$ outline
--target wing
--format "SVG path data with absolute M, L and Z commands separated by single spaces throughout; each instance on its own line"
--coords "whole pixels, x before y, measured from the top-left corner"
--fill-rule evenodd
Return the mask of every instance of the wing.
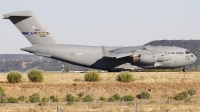
M 124 47 L 118 48 L 111 50 L 107 51 L 105 47 L 103 46 L 102 45 L 102 50 L 105 58 L 106 57 L 115 58 L 119 59 L 117 58 L 130 57 L 134 57 L 132 56 L 144 53 L 150 53 L 155 52 L 155 49 L 153 49 L 148 46 L 131 47 Z

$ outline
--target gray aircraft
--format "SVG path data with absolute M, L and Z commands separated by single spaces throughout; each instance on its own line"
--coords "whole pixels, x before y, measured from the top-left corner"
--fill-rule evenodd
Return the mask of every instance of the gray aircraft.
M 183 48 L 172 46 L 141 46 L 119 47 L 121 46 L 116 47 L 94 46 L 72 45 L 67 45 L 59 43 L 53 35 L 40 21 L 32 11 L 22 11 L 18 12 L 9 13 L 4 15 L 4 19 L 9 19 L 19 30 L 28 40 L 32 45 L 31 47 L 22 48 L 21 50 L 26 51 L 30 53 L 34 53 L 35 55 L 47 57 L 77 65 L 98 69 L 110 71 L 138 70 L 139 69 L 163 69 L 176 68 L 183 67 L 183 71 L 186 71 L 187 66 L 194 63 L 197 59 L 195 55 L 188 50 Z

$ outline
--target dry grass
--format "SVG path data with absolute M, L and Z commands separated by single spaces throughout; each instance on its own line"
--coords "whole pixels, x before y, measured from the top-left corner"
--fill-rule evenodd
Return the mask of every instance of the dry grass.
M 64 112 L 134 112 L 136 111 L 135 106 L 131 106 L 113 105 L 107 105 L 109 106 L 103 105 L 105 106 L 99 105 L 76 105 L 70 106 L 62 105 L 61 107 L 61 111 Z M 200 110 L 199 105 L 195 104 L 196 105 L 174 105 L 158 104 L 160 105 L 153 104 L 149 104 L 147 105 L 138 105 L 138 111 L 141 112 L 142 112 L 142 110 L 146 112 L 155 112 L 153 111 L 160 112 L 199 112 Z M 21 106 L 14 105 L 10 106 L 11 105 L 7 105 L 5 106 L 1 106 L 0 109 L 1 112 L 57 112 L 57 106 L 53 105 L 45 106 L 39 106 L 35 105 Z
M 22 78 L 22 83 L 16 84 L 11 84 L 7 83 L 7 78 L 6 80 L 7 73 L 0 73 L 0 86 L 6 88 L 6 96 L 18 97 L 23 95 L 27 98 L 34 93 L 39 93 L 41 97 L 48 97 L 54 95 L 58 97 L 62 102 L 66 95 L 67 94 L 71 94 L 76 96 L 80 93 L 84 93 L 84 95 L 94 95 L 96 101 L 101 95 L 107 98 L 117 93 L 122 96 L 123 95 L 130 94 L 135 96 L 142 92 L 141 91 L 145 90 L 149 91 L 152 100 L 160 99 L 164 99 L 168 96 L 173 96 L 178 93 L 189 90 L 193 88 L 195 89 L 198 95 L 200 95 L 200 77 L 199 72 L 185 72 L 187 73 L 181 72 L 132 72 L 134 81 L 129 83 L 121 83 L 116 81 L 116 76 L 117 78 L 118 73 L 100 73 L 101 81 L 99 82 L 84 82 L 84 73 L 66 73 L 46 72 L 44 78 L 45 79 L 43 83 L 35 83 L 29 82 L 26 73 L 23 73 Z M 90 109 L 93 107 L 82 106 L 78 106 L 78 108 L 75 106 L 64 106 L 61 108 L 65 111 L 73 112 L 82 111 L 108 111 L 115 112 L 112 110 L 120 111 L 127 108 L 122 107 L 114 105 L 110 107 L 105 105 L 98 110 Z M 54 106 L 47 106 L 43 107 L 30 105 L 32 106 L 20 106 L 8 107 L 11 108 L 15 108 L 17 112 L 24 112 L 30 111 L 35 112 L 34 108 L 37 109 L 37 112 L 43 111 L 47 112 L 51 112 L 57 108 Z M 173 112 L 173 108 L 177 108 L 176 105 L 173 105 L 166 107 L 166 105 L 148 105 L 144 105 L 145 109 L 154 107 L 159 108 L 166 108 L 170 107 L 172 112 Z M 197 104 L 194 105 L 180 106 L 179 110 L 180 109 L 187 110 L 192 108 L 195 112 L 196 110 L 200 111 Z M 7 106 L 2 106 L 0 110 L 7 109 Z M 76 82 L 76 86 L 72 85 Z M 18 110 L 22 108 L 23 111 Z M 192 78 L 189 76 L 192 75 Z

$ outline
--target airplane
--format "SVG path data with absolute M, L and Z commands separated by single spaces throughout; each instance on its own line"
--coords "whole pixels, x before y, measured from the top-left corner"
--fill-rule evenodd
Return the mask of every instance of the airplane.
M 103 46 L 91 46 L 75 45 L 61 44 L 53 35 L 40 21 L 37 17 L 34 12 L 30 11 L 21 11 L 5 14 L 3 19 L 9 19 L 19 30 L 27 39 L 32 45 L 31 47 L 21 48 L 21 50 L 40 56 L 42 56 L 81 66 L 97 69 L 106 70 L 110 72 L 119 71 L 133 70 L 148 69 L 162 69 L 183 68 L 183 71 L 186 72 L 186 67 L 194 63 L 197 59 L 197 57 L 187 49 L 179 47 L 171 46 L 152 46 L 148 45 L 140 46 L 133 46 L 127 47 L 119 46 L 115 47 Z

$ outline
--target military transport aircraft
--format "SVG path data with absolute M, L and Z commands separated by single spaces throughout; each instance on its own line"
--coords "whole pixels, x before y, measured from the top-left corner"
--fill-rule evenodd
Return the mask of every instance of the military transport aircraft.
M 68 45 L 59 43 L 53 35 L 40 21 L 35 14 L 31 11 L 22 11 L 18 12 L 9 13 L 4 15 L 4 19 L 9 19 L 19 30 L 28 40 L 32 45 L 31 47 L 22 48 L 21 50 L 26 51 L 30 53 L 34 53 L 36 55 L 47 57 L 77 65 L 98 69 L 110 71 L 122 71 L 127 70 L 148 69 L 163 69 L 176 68 L 183 67 L 183 71 L 187 71 L 185 67 L 189 65 L 194 63 L 197 59 L 195 55 L 188 50 L 183 48 L 172 46 L 141 46 L 119 47 L 95 46 L 72 45 Z

